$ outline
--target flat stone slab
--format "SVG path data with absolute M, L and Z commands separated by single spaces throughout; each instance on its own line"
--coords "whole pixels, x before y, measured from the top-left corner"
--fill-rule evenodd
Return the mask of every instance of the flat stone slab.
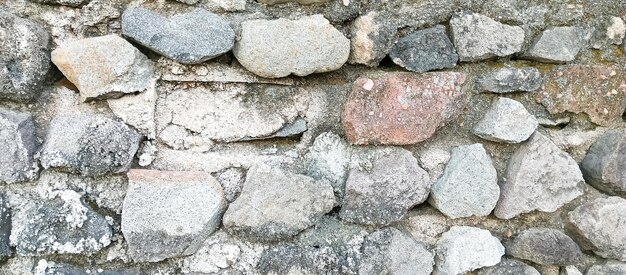
M 535 131 L 539 124 L 536 118 L 526 110 L 526 108 L 519 102 L 508 98 L 500 97 L 493 101 L 491 107 L 487 111 L 482 119 L 476 124 L 472 130 L 474 134 L 484 139 L 496 142 L 515 143 L 519 143 L 528 139 Z
M 480 88 L 486 91 L 496 93 L 525 92 L 530 92 L 538 90 L 541 86 L 543 82 L 543 75 L 538 69 L 531 67 L 524 67 L 520 68 L 510 67 L 506 67 L 499 69 L 480 76 L 476 82 Z
M 582 48 L 585 43 L 584 38 L 585 34 L 582 28 L 571 26 L 564 26 L 562 27 L 551 27 L 545 30 L 536 38 L 531 46 L 522 56 L 529 59 L 550 63 L 564 63 L 574 61 L 578 53 Z

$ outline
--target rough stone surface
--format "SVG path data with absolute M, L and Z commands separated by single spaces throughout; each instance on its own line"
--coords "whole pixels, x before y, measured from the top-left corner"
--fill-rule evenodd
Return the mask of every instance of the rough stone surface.
M 597 264 L 590 267 L 587 271 L 586 275 L 615 275 L 626 274 L 626 263 L 619 261 L 610 260 L 601 264 Z
M 342 115 L 342 125 L 349 143 L 362 145 L 373 144 L 386 144 L 401 145 L 418 143 L 427 139 L 433 135 L 438 128 L 447 122 L 457 114 L 462 104 L 463 85 L 466 77 L 463 73 L 443 72 L 439 73 L 428 73 L 417 76 L 411 73 L 388 73 L 376 79 L 360 78 L 356 80 L 347 98 Z
M 30 0 L 28 1 L 44 4 L 52 4 L 68 6 L 73 7 L 77 7 L 88 3 L 93 0 Z
M 148 88 L 154 75 L 154 64 L 142 53 L 127 41 L 117 35 L 108 35 L 99 37 L 87 38 L 65 43 L 52 52 L 52 61 L 66 77 L 70 81 L 79 89 L 82 101 L 87 101 L 105 98 L 118 98 L 125 94 L 141 92 Z
M 300 4 L 309 4 L 322 3 L 330 1 L 331 0 L 260 0 L 257 2 L 270 5 L 285 3 L 290 2 L 296 2 Z
M 219 16 L 203 9 L 198 8 L 188 13 L 176 15 L 170 18 L 166 18 L 153 11 L 142 8 L 130 8 L 125 10 L 122 16 L 122 31 L 123 35 L 152 50 L 164 56 L 185 64 L 194 64 L 203 62 L 227 52 L 233 47 L 235 34 L 229 23 Z
M 5 9 L 0 7 L 0 57 L 0 99 L 6 99 L 14 101 L 23 102 L 32 101 L 38 97 L 43 87 L 46 77 L 50 68 L 49 35 L 43 26 L 33 21 L 15 16 Z
M 34 159 L 34 155 L 39 146 L 35 133 L 35 127 L 31 115 L 27 113 L 17 112 L 2 108 L 0 108 L 0 153 L 0 183 L 13 183 L 31 180 L 35 178 L 39 169 Z
M 282 18 L 277 20 L 250 20 L 242 23 L 241 39 L 235 45 L 233 52 L 238 60 L 245 68 L 262 77 L 275 78 L 283 77 L 293 74 L 300 76 L 304 76 L 314 73 L 333 71 L 341 67 L 348 59 L 350 51 L 350 41 L 340 32 L 336 29 L 321 15 L 313 15 L 294 20 L 290 20 Z
M 406 219 L 402 220 L 402 228 L 409 233 L 412 237 L 418 241 L 428 245 L 430 247 L 435 247 L 437 241 L 441 235 L 449 229 L 448 221 L 449 221 L 447 217 L 437 210 L 431 207 L 424 207 L 414 210 L 410 210 L 407 215 Z
M 128 253 L 135 262 L 156 262 L 167 258 L 191 255 L 197 251 L 209 235 L 219 226 L 222 214 L 226 207 L 226 202 L 222 188 L 216 180 L 210 174 L 202 172 L 187 172 L 144 170 L 132 170 L 128 173 L 129 181 L 129 187 L 124 202 L 122 214 L 121 230 L 128 245 Z
M 489 231 L 474 227 L 462 226 L 453 226 L 451 229 L 443 234 L 437 243 L 435 262 L 436 262 L 435 275 L 452 274 L 460 274 L 478 269 L 482 267 L 493 266 L 499 263 L 506 250 L 497 238 L 491 235 Z
M 484 139 L 497 142 L 514 143 L 519 143 L 526 140 L 532 135 L 539 124 L 536 118 L 528 112 L 524 106 L 519 102 L 508 98 L 500 97 L 494 100 L 490 108 L 485 114 L 483 118 L 474 126 L 473 133 Z
M 584 32 L 580 27 L 567 26 L 565 27 L 551 27 L 545 30 L 536 38 L 531 46 L 523 55 L 523 57 L 543 62 L 554 63 L 562 63 L 574 61 L 579 52 L 582 48 L 584 44 Z
M 591 38 L 591 46 L 596 49 L 601 49 L 607 47 L 611 45 L 620 45 L 623 41 L 626 34 L 626 24 L 620 17 L 612 16 L 603 16 L 598 19 L 594 27 L 594 31 Z
M 332 132 L 326 132 L 319 135 L 315 140 L 304 158 L 305 163 L 311 176 L 317 179 L 329 181 L 333 187 L 334 191 L 340 199 L 344 196 L 345 182 L 349 166 L 351 153 L 349 146 L 340 136 Z
M 494 208 L 499 198 L 500 192 L 496 170 L 494 167 L 491 159 L 481 144 L 474 144 L 456 147 L 452 150 L 451 157 L 441 177 L 432 185 L 429 199 L 429 203 L 446 215 L 451 218 L 457 218 L 475 216 L 488 216 Z
M 242 190 L 245 179 L 245 175 L 246 171 L 244 169 L 236 167 L 231 167 L 216 173 L 215 177 L 223 187 L 226 199 L 229 203 L 234 201 L 240 194 Z
M 414 240 L 409 236 L 394 228 L 387 228 L 371 233 L 365 240 L 362 250 L 363 254 L 361 260 L 358 274 L 392 274 L 396 275 L 413 274 L 431 274 L 434 263 L 434 255 L 421 244 Z
M 551 114 L 567 112 L 587 114 L 592 122 L 602 126 L 607 126 L 617 121 L 621 122 L 621 117 L 626 107 L 626 74 L 616 66 L 608 65 L 567 65 L 555 68 L 545 83 L 545 88 L 536 94 L 536 100 L 547 108 Z
M 394 63 L 410 71 L 419 72 L 424 72 L 428 71 L 455 67 L 459 58 L 452 43 L 446 34 L 444 25 L 437 25 L 437 26 L 411 33 L 397 41 L 391 49 L 389 55 Z
M 63 115 L 54 118 L 51 122 L 41 154 L 41 163 L 44 168 L 52 168 L 73 173 L 78 173 L 84 176 L 98 176 L 110 173 L 120 173 L 128 171 L 139 146 L 140 136 L 135 130 L 120 122 L 98 115 Z
M 395 38 L 397 31 L 395 26 L 387 18 L 374 11 L 358 17 L 353 22 L 351 28 L 351 49 L 349 59 L 350 64 L 363 64 L 372 67 L 377 66 L 389 52 L 394 43 Z
M 506 67 L 499 69 L 480 76 L 476 81 L 480 88 L 483 90 L 495 93 L 526 92 L 530 92 L 538 90 L 541 86 L 543 82 L 543 76 L 538 69 L 531 67 L 523 67 L 519 68 L 511 67 Z
M 556 229 L 546 228 L 532 228 L 523 231 L 516 235 L 510 242 L 506 244 L 506 254 L 519 259 L 531 261 L 538 264 L 545 265 L 554 265 L 563 266 L 577 264 L 583 259 L 583 255 L 578 245 L 568 236 Z
M 501 186 L 501 196 L 494 212 L 497 217 L 503 219 L 509 219 L 524 213 L 530 212 L 535 210 L 543 212 L 552 212 L 581 195 L 584 181 L 582 174 L 576 162 L 566 153 L 561 150 L 551 141 L 540 133 L 536 133 L 518 149 L 509 160 L 505 178 L 507 179 Z
M 607 132 L 603 135 L 591 146 L 582 162 L 580 166 L 587 183 L 604 192 L 610 195 L 616 195 L 626 197 L 626 174 L 623 172 L 626 171 L 626 132 L 622 129 L 617 130 L 612 130 Z
M 410 208 L 425 201 L 429 194 L 431 183 L 427 173 L 419 165 L 417 160 L 410 151 L 401 148 L 391 147 L 380 147 L 382 148 L 363 149 L 363 151 L 354 153 L 350 170 L 346 181 L 343 205 L 339 213 L 340 217 L 347 221 L 364 224 L 377 225 L 385 225 L 401 220 Z
M 535 268 L 521 261 L 514 259 L 507 258 L 503 258 L 501 262 L 494 266 L 482 268 L 483 269 L 478 270 L 477 275 L 541 275 Z
M 469 62 L 478 61 L 495 57 L 502 57 L 514 54 L 520 51 L 525 37 L 524 30 L 520 27 L 503 24 L 483 15 L 476 13 L 467 12 L 454 15 L 450 21 L 452 36 L 460 61 L 465 61 Z
M 8 207 L 6 197 L 4 193 L 0 193 L 0 262 L 6 261 L 12 254 L 10 243 L 11 225 L 11 211 Z
M 112 99 L 107 99 L 107 104 L 113 113 L 127 124 L 132 126 L 136 129 L 143 135 L 150 139 L 154 139 L 156 136 L 155 111 L 155 107 L 158 96 L 156 90 L 156 81 L 148 85 L 143 93 L 126 95 L 120 98 Z
M 601 256 L 606 258 L 610 258 L 622 261 L 626 261 L 626 222 L 626 199 L 618 197 L 609 197 L 607 198 L 599 198 L 588 202 L 578 207 L 568 214 L 569 221 L 573 226 L 575 237 L 579 242 L 583 249 L 588 249 Z
M 307 176 L 296 174 L 274 167 L 261 165 L 252 167 L 248 172 L 241 195 L 231 204 L 224 215 L 223 222 L 224 228 L 233 234 L 249 239 L 260 241 L 274 241 L 293 237 L 301 231 L 313 225 L 326 213 L 332 210 L 335 204 L 334 194 L 331 185 L 324 181 L 317 181 Z

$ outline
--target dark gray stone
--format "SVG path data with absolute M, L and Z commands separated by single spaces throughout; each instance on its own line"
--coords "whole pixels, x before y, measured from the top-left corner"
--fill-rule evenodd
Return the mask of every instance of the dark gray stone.
M 584 44 L 584 31 L 578 27 L 569 26 L 565 27 L 551 27 L 543 31 L 540 35 L 536 37 L 529 49 L 521 56 L 524 58 L 549 63 L 564 63 L 574 61 L 578 53 L 582 48 Z
M 35 179 L 39 168 L 33 156 L 40 145 L 35 135 L 35 127 L 31 115 L 26 113 L 16 112 L 6 109 L 0 107 L 0 153 L 0 183 L 13 183 L 26 181 Z
M 478 270 L 477 275 L 541 275 L 535 268 L 521 261 L 515 259 L 503 258 L 500 263 L 494 266 L 482 268 L 483 269 Z
M 220 16 L 199 8 L 185 14 L 176 15 L 170 18 L 166 18 L 153 11 L 141 8 L 129 8 L 122 14 L 122 33 L 126 36 L 140 44 L 164 56 L 186 64 L 195 64 L 203 62 L 227 52 L 233 47 L 235 35 L 233 30 L 228 23 Z
M 349 61 L 352 64 L 363 64 L 372 67 L 377 66 L 382 59 L 388 54 L 394 43 L 397 31 L 395 26 L 386 18 L 375 11 L 373 11 L 359 17 L 352 22 L 351 31 L 351 37 L 350 41 L 351 47 Z
M 529 67 L 516 68 L 512 67 L 505 67 L 480 76 L 477 80 L 477 83 L 481 89 L 487 91 L 495 93 L 526 92 L 534 91 L 540 88 L 543 82 L 543 77 L 537 68 Z
M 610 195 L 616 195 L 626 197 L 626 168 L 626 132 L 622 129 L 612 130 L 607 132 L 602 136 L 591 146 L 581 164 L 581 169 L 585 178 L 586 182 L 598 189 Z
M 44 260 L 40 260 L 35 268 L 37 271 L 36 275 L 91 275 L 95 274 L 102 275 L 138 275 L 142 274 L 139 268 L 104 269 L 94 266 L 83 267 L 75 266 L 70 264 L 62 263 L 51 262 Z
M 10 244 L 11 222 L 11 211 L 8 207 L 6 197 L 4 193 L 0 193 L 0 262 L 3 262 L 9 258 L 12 254 Z
M 362 253 L 359 270 L 358 274 L 377 275 L 389 274 L 390 275 L 429 274 L 433 271 L 434 261 L 434 254 L 428 250 L 423 244 L 419 243 L 404 233 L 394 228 L 388 228 L 374 232 L 367 236 L 362 248 Z
M 20 102 L 28 102 L 32 101 L 38 97 L 44 85 L 45 80 L 51 65 L 49 48 L 49 35 L 43 27 L 36 22 L 18 17 L 0 7 L 0 54 L 0 88 L 0 100 L 5 99 Z
M 88 4 L 91 0 L 29 0 L 29 1 L 42 4 L 61 5 L 73 7 L 78 7 L 82 5 Z
M 509 243 L 505 244 L 506 248 L 506 254 L 521 259 L 528 260 L 541 265 L 553 265 L 562 266 L 578 264 L 583 259 L 583 255 L 577 244 L 568 236 L 558 230 L 549 228 L 532 228 L 523 231 L 516 235 Z
M 398 40 L 392 48 L 389 54 L 393 62 L 408 70 L 416 72 L 423 72 L 440 69 L 455 67 L 459 58 L 452 43 L 447 36 L 444 25 L 438 25 L 431 28 L 417 31 L 410 34 Z

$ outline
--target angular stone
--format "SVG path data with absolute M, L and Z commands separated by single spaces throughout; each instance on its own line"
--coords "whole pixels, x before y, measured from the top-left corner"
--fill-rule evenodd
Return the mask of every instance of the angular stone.
M 601 49 L 611 45 L 620 45 L 623 41 L 626 34 L 626 24 L 620 17 L 612 16 L 603 16 L 598 18 L 594 27 L 594 31 L 591 39 L 592 41 L 591 46 L 596 49 Z
M 229 23 L 219 16 L 204 9 L 197 8 L 188 13 L 180 14 L 167 18 L 153 11 L 142 8 L 127 8 L 122 15 L 122 31 L 123 35 L 152 50 L 166 57 L 185 64 L 197 64 L 213 58 L 229 51 L 234 45 L 235 34 Z
M 425 201 L 429 193 L 431 183 L 427 173 L 419 165 L 417 160 L 410 151 L 396 147 L 377 147 L 364 149 L 353 155 L 351 168 L 346 181 L 343 205 L 339 213 L 342 219 L 351 222 L 372 225 L 386 225 L 401 220 L 410 208 Z
M 389 22 L 386 18 L 375 11 L 371 11 L 365 15 L 360 16 L 353 21 L 351 28 L 351 48 L 349 60 L 350 64 L 363 64 L 372 67 L 377 66 L 387 54 L 393 45 L 397 31 L 396 26 Z
M 587 183 L 604 192 L 610 195 L 614 195 L 626 197 L 626 174 L 622 171 L 626 171 L 626 132 L 622 129 L 617 130 L 611 130 L 604 133 L 589 149 L 580 166 Z
M 507 274 L 514 275 L 541 275 L 535 268 L 521 261 L 515 259 L 503 258 L 501 262 L 494 266 L 482 268 L 483 269 L 478 270 L 477 275 L 503 275 Z
M 37 197 L 27 201 L 21 200 L 19 206 L 13 208 L 12 217 L 12 231 L 10 236 L 11 244 L 16 247 L 17 254 L 21 256 L 32 256 L 45 255 L 57 253 L 62 254 L 83 254 L 90 255 L 95 253 L 111 243 L 112 232 L 106 219 L 98 213 L 91 209 L 79 194 L 70 190 L 52 192 L 46 197 Z
M 416 31 L 398 40 L 391 49 L 389 55 L 393 62 L 402 67 L 410 71 L 419 72 L 424 72 L 428 71 L 455 67 L 459 58 L 452 43 L 447 36 L 444 25 L 438 25 L 430 28 Z
M 362 248 L 362 256 L 358 274 L 431 274 L 434 263 L 434 255 L 421 244 L 413 239 L 409 236 L 394 228 L 389 228 L 376 231 L 367 236 Z
M 568 266 L 562 267 L 561 268 L 559 275 L 583 275 L 583 273 L 576 267 L 572 265 Z
M 128 173 L 129 181 L 129 187 L 124 202 L 122 214 L 121 229 L 128 246 L 129 256 L 136 262 L 157 262 L 167 258 L 191 255 L 198 250 L 206 238 L 216 230 L 220 223 L 222 214 L 227 206 L 222 188 L 216 180 L 210 174 L 203 172 L 188 172 L 145 170 L 132 170 Z
M 482 267 L 493 266 L 499 263 L 506 250 L 497 238 L 491 235 L 489 231 L 474 227 L 462 226 L 453 226 L 451 229 L 443 234 L 437 243 L 435 262 L 436 262 L 435 275 L 454 274 L 459 274 L 478 269 Z
M 584 33 L 582 29 L 578 27 L 566 26 L 564 27 L 551 27 L 545 30 L 534 40 L 532 45 L 524 53 L 522 57 L 542 62 L 553 63 L 564 63 L 574 61 L 578 53 L 582 48 L 584 44 Z
M 338 197 L 342 199 L 344 191 L 346 178 L 349 166 L 351 153 L 349 145 L 339 136 L 332 132 L 326 132 L 319 135 L 314 141 L 308 152 L 304 157 L 304 161 L 308 172 L 311 176 L 317 179 L 323 179 L 329 181 Z
M 447 231 L 449 228 L 447 217 L 440 212 L 433 208 L 428 206 L 424 207 L 420 207 L 414 210 L 409 211 L 406 219 L 402 221 L 402 228 L 409 233 L 416 240 L 425 244 L 429 247 L 434 247 L 440 235 Z
M 532 135 L 539 124 L 536 118 L 526 110 L 524 106 L 519 102 L 508 98 L 499 97 L 493 101 L 490 108 L 485 114 L 483 118 L 475 125 L 472 131 L 476 135 L 484 139 L 496 142 L 515 143 L 519 143 L 526 140 Z
M 11 211 L 7 204 L 5 193 L 0 193 L 0 262 L 6 261 L 12 254 L 10 243 L 11 225 Z
M 38 97 L 43 87 L 49 70 L 51 66 L 50 62 L 49 43 L 49 35 L 44 27 L 33 21 L 15 16 L 3 8 L 0 8 L 0 54 L 0 95 L 0 99 L 6 99 L 19 102 L 28 102 L 32 101 Z
M 326 213 L 332 210 L 335 204 L 332 186 L 325 181 L 316 181 L 312 178 L 302 175 L 292 173 L 279 168 L 262 165 L 253 166 L 248 172 L 241 195 L 231 204 L 224 215 L 223 222 L 224 228 L 231 233 L 245 238 L 257 241 L 275 241 L 293 237 L 301 231 L 313 225 Z
M 620 261 L 610 260 L 602 264 L 596 264 L 590 267 L 587 271 L 586 275 L 617 275 L 626 274 L 626 263 Z
M 78 173 L 84 176 L 98 176 L 110 173 L 120 173 L 128 171 L 139 146 L 141 136 L 134 130 L 123 123 L 98 115 L 76 114 L 78 115 L 64 115 L 56 117 L 51 121 L 41 155 L 41 163 L 44 168 L 52 168 L 71 173 Z
M 292 2 L 296 2 L 300 4 L 309 4 L 322 3 L 330 1 L 331 0 L 260 0 L 257 2 L 261 3 L 271 5 L 283 3 Z
M 531 67 L 524 67 L 520 68 L 510 67 L 505 67 L 480 76 L 476 81 L 480 88 L 483 90 L 495 93 L 526 92 L 530 92 L 538 90 L 541 86 L 543 82 L 543 76 L 538 69 Z
M 16 183 L 35 179 L 38 171 L 38 165 L 34 159 L 34 155 L 39 146 L 35 131 L 35 127 L 31 114 L 12 111 L 4 108 L 0 108 L 0 153 L 0 183 Z
M 588 202 L 578 207 L 568 214 L 569 222 L 573 225 L 574 235 L 584 249 L 592 250 L 596 254 L 605 258 L 610 258 L 622 261 L 626 261 L 626 222 L 626 199 L 618 197 L 610 197 L 606 198 L 599 198 Z
M 570 112 L 587 114 L 593 123 L 603 126 L 607 126 L 620 121 L 626 107 L 626 73 L 616 66 L 608 65 L 568 65 L 557 67 L 546 81 L 544 89 L 536 93 L 536 100 L 547 108 L 551 114 Z
M 226 200 L 230 203 L 234 201 L 240 194 L 242 190 L 245 179 L 245 175 L 246 171 L 244 169 L 236 167 L 230 167 L 219 172 L 214 175 L 215 177 L 222 186 L 224 190 Z
M 29 0 L 29 1 L 37 3 L 46 4 L 61 5 L 73 7 L 78 7 L 82 5 L 88 4 L 91 0 Z
M 321 15 L 301 17 L 299 20 L 290 20 L 282 18 L 277 20 L 250 20 L 242 23 L 241 39 L 235 45 L 233 52 L 238 61 L 248 70 L 262 77 L 275 78 L 283 77 L 293 74 L 300 76 L 305 76 L 311 74 L 332 71 L 340 68 L 348 60 L 350 49 L 350 41 L 340 32 L 336 29 Z
M 418 143 L 427 139 L 433 135 L 438 128 L 453 118 L 460 111 L 462 103 L 463 85 L 466 79 L 465 74 L 449 72 L 418 74 L 408 73 L 387 73 L 377 79 L 361 78 L 356 80 L 346 101 L 342 115 L 342 125 L 349 143 L 362 145 L 373 144 L 385 144 L 402 145 Z
M 117 35 L 108 35 L 104 36 L 82 39 L 63 44 L 52 52 L 52 61 L 67 78 L 71 82 L 79 89 L 82 101 L 87 101 L 105 98 L 118 98 L 125 94 L 141 92 L 148 88 L 154 77 L 154 64 L 143 54 L 130 43 Z
M 495 57 L 502 57 L 514 54 L 520 51 L 525 37 L 524 30 L 520 27 L 503 24 L 483 15 L 469 12 L 455 14 L 451 19 L 450 24 L 453 41 L 460 60 L 469 62 L 478 61 Z
M 577 264 L 583 260 L 583 254 L 577 244 L 568 236 L 558 230 L 549 228 L 531 228 L 518 233 L 506 246 L 506 254 L 516 258 L 530 261 L 542 265 L 552 265 L 563 266 Z
M 126 123 L 132 126 L 149 139 L 156 139 L 155 108 L 158 96 L 156 90 L 156 78 L 153 83 L 149 84 L 145 91 L 139 94 L 132 94 L 126 95 L 120 98 L 112 99 L 108 99 L 107 103 L 112 112 Z
M 442 176 L 432 185 L 429 199 L 429 203 L 450 218 L 457 218 L 475 216 L 488 216 L 495 207 L 500 195 L 497 174 L 491 159 L 481 144 L 474 144 L 472 145 L 466 145 L 453 148 L 450 160 L 447 164 Z
M 509 161 L 506 173 L 506 180 L 501 186 L 501 196 L 494 213 L 498 218 L 509 219 L 524 213 L 528 213 L 532 211 L 552 212 L 581 195 L 584 182 L 582 174 L 575 160 L 556 146 L 553 142 L 541 134 L 537 132 L 513 154 Z

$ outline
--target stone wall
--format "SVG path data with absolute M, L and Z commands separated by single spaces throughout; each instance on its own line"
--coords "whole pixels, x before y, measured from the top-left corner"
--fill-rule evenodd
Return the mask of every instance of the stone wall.
M 0 274 L 524 274 L 573 275 L 626 274 L 626 135 L 623 116 L 626 105 L 626 2 L 619 0 L 405 0 L 5 0 L 0 8 Z

